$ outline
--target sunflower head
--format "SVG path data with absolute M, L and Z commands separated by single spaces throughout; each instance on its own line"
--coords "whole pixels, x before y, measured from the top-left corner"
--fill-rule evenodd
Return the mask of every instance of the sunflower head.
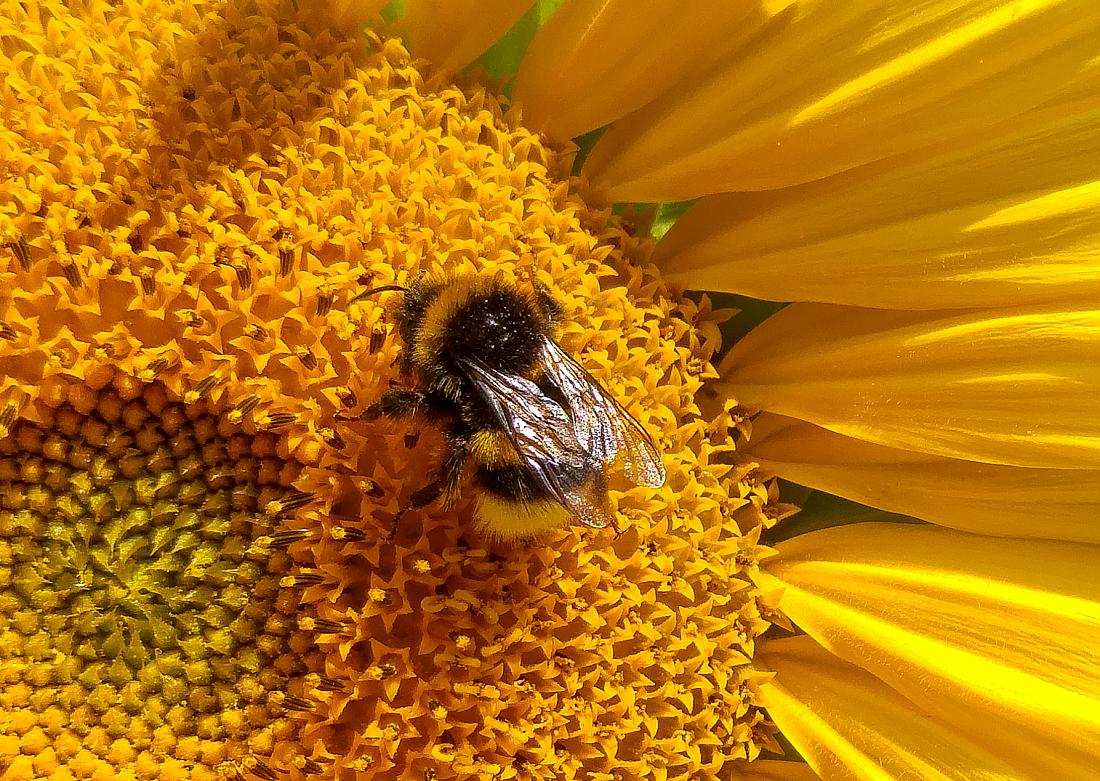
M 7 680 L 0 701 L 0 758 L 6 777 L 293 778 L 640 777 L 657 768 L 670 779 L 718 772 L 772 744 L 772 729 L 753 700 L 752 646 L 774 616 L 771 600 L 751 588 L 759 528 L 783 513 L 771 486 L 752 481 L 730 457 L 745 428 L 730 402 L 703 416 L 697 397 L 712 370 L 722 313 L 667 286 L 649 262 L 652 239 L 598 201 L 570 171 L 575 147 L 548 145 L 492 90 L 430 74 L 395 38 L 322 29 L 284 2 L 204 7 L 186 3 L 95 5 L 77 11 L 12 2 L 3 15 L 23 36 L 2 36 L 7 120 L 0 135 L 10 176 L 0 192 L 0 618 Z M 438 429 L 353 420 L 395 381 L 403 345 L 390 309 L 357 293 L 370 286 L 407 283 L 423 274 L 491 273 L 548 290 L 563 308 L 562 344 L 642 422 L 666 453 L 667 485 L 660 491 L 612 484 L 622 535 L 569 528 L 527 544 L 496 543 L 473 532 L 476 488 L 469 485 L 455 506 L 411 511 L 390 538 L 393 515 L 437 467 Z

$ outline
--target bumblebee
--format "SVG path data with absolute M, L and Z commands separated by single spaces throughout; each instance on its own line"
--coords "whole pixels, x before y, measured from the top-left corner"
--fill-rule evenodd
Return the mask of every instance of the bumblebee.
M 591 527 L 616 526 L 608 494 L 608 470 L 619 468 L 632 483 L 659 488 L 665 482 L 665 470 L 655 444 L 639 423 L 578 363 L 556 341 L 562 310 L 543 285 L 525 291 L 497 276 L 469 275 L 421 279 L 407 286 L 378 287 L 357 295 L 352 301 L 388 291 L 401 291 L 404 297 L 397 311 L 398 332 L 405 346 L 400 358 L 403 376 L 415 376 L 415 387 L 388 390 L 359 417 L 364 420 L 422 415 L 442 428 L 448 450 L 431 482 L 414 492 L 398 514 L 436 501 L 447 507 L 456 500 L 466 464 L 473 463 L 479 524 L 487 533 L 504 539 L 530 536 L 565 524 L 570 516 Z

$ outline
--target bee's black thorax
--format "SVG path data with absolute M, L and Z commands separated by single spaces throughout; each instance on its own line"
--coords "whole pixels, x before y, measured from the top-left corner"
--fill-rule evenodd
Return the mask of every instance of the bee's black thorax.
M 512 290 L 501 289 L 484 296 L 476 296 L 455 310 L 449 321 L 448 334 L 442 345 L 441 358 L 450 362 L 463 358 L 475 357 L 487 367 L 519 374 L 528 374 L 538 364 L 540 347 L 546 325 L 533 303 Z
M 410 286 L 399 313 L 401 334 L 408 348 L 404 359 L 406 367 L 417 370 L 425 387 L 464 407 L 474 394 L 462 362 L 475 360 L 489 368 L 528 376 L 539 367 L 541 343 L 552 329 L 552 319 L 558 316 L 558 307 L 547 295 L 525 295 L 508 283 L 482 278 L 468 282 L 420 282 Z

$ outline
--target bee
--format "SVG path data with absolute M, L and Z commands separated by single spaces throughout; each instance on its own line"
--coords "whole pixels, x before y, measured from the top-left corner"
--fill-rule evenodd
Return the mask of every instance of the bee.
M 407 286 L 388 285 L 357 294 L 353 301 L 391 290 L 404 293 L 396 315 L 398 332 L 405 346 L 399 359 L 403 375 L 417 379 L 414 388 L 391 388 L 361 414 L 359 419 L 425 417 L 441 427 L 447 450 L 431 482 L 413 493 L 393 523 L 407 510 L 439 501 L 445 507 L 455 503 L 467 463 L 473 463 L 479 528 L 501 539 L 529 537 L 564 525 L 571 516 L 590 527 L 616 526 L 608 494 L 608 471 L 618 468 L 635 484 L 659 488 L 665 482 L 665 471 L 659 452 L 642 426 L 556 341 L 563 310 L 541 283 L 526 291 L 496 275 L 463 275 L 422 278 Z

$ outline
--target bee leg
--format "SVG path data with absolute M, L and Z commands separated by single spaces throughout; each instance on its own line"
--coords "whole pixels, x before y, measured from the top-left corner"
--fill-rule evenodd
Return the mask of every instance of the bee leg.
M 412 493 L 408 500 L 398 511 L 393 520 L 388 538 L 392 539 L 395 535 L 400 519 L 408 510 L 425 506 L 443 497 L 445 503 L 450 502 L 457 493 L 457 489 L 468 454 L 466 444 L 462 439 L 452 438 L 450 451 L 436 479 Z
M 420 391 L 403 389 L 393 389 L 382 394 L 378 401 L 368 407 L 357 416 L 349 416 L 343 417 L 341 412 L 336 415 L 341 420 L 373 421 L 381 417 L 393 418 L 412 417 L 427 408 L 426 394 Z
M 443 493 L 444 487 L 442 481 L 436 480 L 413 492 L 406 503 L 399 509 L 392 522 L 387 538 L 392 539 L 396 536 L 396 532 L 401 519 L 408 510 L 425 506 L 436 500 Z
M 442 492 L 442 486 L 438 481 L 434 481 L 413 492 L 408 501 L 399 508 L 392 521 L 390 529 L 386 536 L 389 541 L 395 537 L 401 519 L 408 510 L 424 506 L 436 500 Z
M 418 390 L 395 389 L 384 392 L 379 400 L 366 409 L 364 414 L 368 420 L 373 420 L 381 416 L 393 418 L 410 417 L 422 412 L 427 406 L 427 398 L 425 393 Z

